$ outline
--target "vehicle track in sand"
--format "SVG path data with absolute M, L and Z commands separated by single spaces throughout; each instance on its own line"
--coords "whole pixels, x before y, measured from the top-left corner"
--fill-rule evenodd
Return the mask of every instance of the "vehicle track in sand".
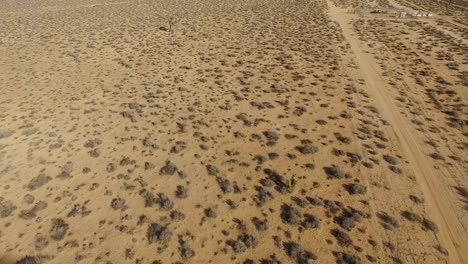
M 402 116 L 394 100 L 386 91 L 391 89 L 389 88 L 377 70 L 378 64 L 372 54 L 366 53 L 361 47 L 359 40 L 352 27 L 351 21 L 354 15 L 349 13 L 334 6 L 332 2 L 328 1 L 331 20 L 336 21 L 340 26 L 343 32 L 344 37 L 349 43 L 360 71 L 365 80 L 367 90 L 377 104 L 380 111 L 383 116 L 391 124 L 391 129 L 397 138 L 405 157 L 407 158 L 420 186 L 423 191 L 427 201 L 428 211 L 440 228 L 436 237 L 448 251 L 449 255 L 450 263 L 468 263 L 468 259 L 464 252 L 468 252 L 468 248 L 467 233 L 459 219 L 456 216 L 455 209 L 448 198 L 450 189 L 437 178 L 438 171 L 434 171 L 433 167 L 433 163 L 421 147 L 423 143 L 417 136 L 409 120 Z

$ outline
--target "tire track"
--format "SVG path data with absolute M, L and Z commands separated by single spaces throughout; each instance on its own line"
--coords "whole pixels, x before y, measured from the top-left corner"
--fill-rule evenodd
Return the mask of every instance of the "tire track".
M 430 214 L 438 225 L 440 230 L 436 235 L 438 239 L 449 252 L 450 263 L 468 263 L 468 259 L 465 253 L 468 251 L 467 233 L 459 219 L 458 219 L 450 202 L 447 198 L 449 195 L 449 190 L 437 177 L 436 172 L 432 168 L 433 163 L 428 157 L 421 148 L 422 142 L 415 136 L 416 134 L 409 121 L 402 117 L 393 99 L 389 97 L 385 90 L 389 89 L 377 70 L 378 65 L 370 54 L 365 53 L 360 47 L 359 41 L 354 32 L 350 23 L 351 19 L 350 14 L 346 14 L 342 12 L 329 1 L 330 13 L 331 19 L 339 23 L 343 31 L 343 34 L 349 43 L 354 54 L 357 63 L 362 74 L 366 81 L 366 85 L 370 94 L 376 102 L 380 109 L 383 116 L 388 120 L 406 158 L 407 157 L 412 167 L 414 173 L 423 191 L 427 201 L 427 206 Z

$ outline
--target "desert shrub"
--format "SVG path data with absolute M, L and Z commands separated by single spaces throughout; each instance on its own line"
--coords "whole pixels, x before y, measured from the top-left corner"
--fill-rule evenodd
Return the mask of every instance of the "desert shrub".
M 35 190 L 41 187 L 49 182 L 52 178 L 50 176 L 42 175 L 42 174 L 32 179 L 27 186 L 28 189 L 31 190 Z
M 257 230 L 262 231 L 266 231 L 269 227 L 269 221 L 267 219 L 261 220 L 256 217 L 252 220 Z
M 181 257 L 184 259 L 188 259 L 192 258 L 195 254 L 194 250 L 191 249 L 189 243 L 186 241 L 181 240 L 180 243 L 180 249 L 179 247 Z
M 351 184 L 345 185 L 346 190 L 351 194 L 353 195 L 358 194 L 365 194 L 367 191 L 367 187 L 361 184 L 357 183 L 355 183 Z
M 335 137 L 341 142 L 345 144 L 350 144 L 352 140 L 350 137 L 343 136 L 343 135 L 339 133 L 335 133 Z
M 147 170 L 151 170 L 155 168 L 156 167 L 155 164 L 154 164 L 150 162 L 145 162 L 144 165 L 144 169 Z
M 272 255 L 268 258 L 270 259 L 261 259 L 261 264 L 282 264 L 282 262 L 277 258 L 275 254 Z
M 66 234 L 69 227 L 69 225 L 63 220 L 59 218 L 54 218 L 56 219 L 52 219 L 52 227 L 50 231 L 50 237 L 54 240 L 59 241 L 63 239 Z
M 390 167 L 389 165 L 389 169 L 393 172 L 397 174 L 402 174 L 403 172 L 401 168 L 396 166 L 391 165 Z
M 359 130 L 359 131 L 366 135 L 367 138 L 370 138 L 374 136 L 374 132 L 367 126 L 363 126 L 357 129 Z
M 367 168 L 372 169 L 374 166 L 374 164 L 370 162 L 364 161 L 363 160 L 362 165 L 365 166 Z
M 318 147 L 310 144 L 306 144 L 308 145 L 304 145 L 296 146 L 296 150 L 300 152 L 302 154 L 313 154 L 319 151 Z
M 320 228 L 321 224 L 321 222 L 319 218 L 313 215 L 309 214 L 305 214 L 304 217 L 304 221 L 302 222 L 302 226 L 305 228 L 309 229 Z
M 357 223 L 361 222 L 363 218 L 363 214 L 362 213 L 357 211 L 350 208 L 346 208 L 340 216 L 335 217 L 335 221 L 338 222 L 339 225 L 346 230 L 350 231 L 355 227 Z
M 121 198 L 114 198 L 111 202 L 111 207 L 115 210 L 119 210 L 124 208 L 125 206 L 125 200 Z
M 384 155 L 383 157 L 385 161 L 392 165 L 396 165 L 399 164 L 399 159 L 390 155 Z
M 387 248 L 392 252 L 394 252 L 396 250 L 396 246 L 391 242 L 389 241 L 385 241 L 384 240 L 383 245 Z
M 424 218 L 422 222 L 422 225 L 425 230 L 431 230 L 429 231 L 437 232 L 438 230 L 438 226 L 432 221 L 426 218 Z
M 401 214 L 403 217 L 412 222 L 422 222 L 423 220 L 423 218 L 417 214 L 414 213 L 409 211 L 403 211 Z
M 271 187 L 275 185 L 275 182 L 270 179 L 266 178 L 267 179 L 261 179 L 260 182 L 263 186 L 267 187 Z
M 435 247 L 435 248 L 441 253 L 447 256 L 448 254 L 448 250 L 441 245 L 440 244 Z
M 343 203 L 339 202 L 340 201 L 325 200 L 324 203 L 324 207 L 328 209 L 330 213 L 335 214 L 339 212 L 344 206 Z
M 437 76 L 435 81 L 443 85 L 452 85 L 452 83 L 451 83 L 441 76 Z
M 96 158 L 100 156 L 101 152 L 100 150 L 96 148 L 97 149 L 94 149 L 88 152 L 90 156 Z
M 242 233 L 238 238 L 239 241 L 241 241 L 245 244 L 247 248 L 255 248 L 258 244 L 258 242 L 256 238 L 252 235 L 246 233 Z
M 293 197 L 293 201 L 299 206 L 303 208 L 304 208 L 310 205 L 310 203 L 307 199 L 303 198 Z
M 174 207 L 174 203 L 169 199 L 169 197 L 162 193 L 160 193 L 159 195 L 158 193 L 158 198 L 156 199 L 156 203 L 159 204 L 160 208 L 166 210 L 170 210 Z
M 299 136 L 292 134 L 285 134 L 284 136 L 285 138 L 290 140 L 291 139 L 297 138 Z
M 247 247 L 242 241 L 234 240 L 229 240 L 228 239 L 227 244 L 232 247 L 233 251 L 236 253 L 241 253 L 245 252 L 248 248 Z
M 267 154 L 269 155 L 268 156 L 270 160 L 274 160 L 278 158 L 279 156 L 279 154 L 272 152 Z
M 290 205 L 284 204 L 281 208 L 281 217 L 283 220 L 284 221 L 289 224 L 296 225 L 300 224 L 301 222 L 302 215 L 301 215 L 300 211 Z
M 352 114 L 351 114 L 347 112 L 342 112 L 340 115 L 341 117 L 347 119 L 351 119 L 352 118 Z
M 4 218 L 10 215 L 13 211 L 17 209 L 17 208 L 13 203 L 12 201 L 0 201 L 0 218 Z
M 426 70 L 422 70 L 420 73 L 420 75 L 425 76 L 429 76 L 433 73 L 432 70 L 428 69 L 424 69 Z
M 256 186 L 257 194 L 254 199 L 257 205 L 257 206 L 261 206 L 266 203 L 266 202 L 274 199 L 274 194 L 271 192 L 266 188 L 262 186 Z
M 461 186 L 455 187 L 456 191 L 457 189 L 458 194 L 462 196 L 464 198 L 468 198 L 468 188 Z
M 339 156 L 343 156 L 345 154 L 344 151 L 343 151 L 339 149 L 333 148 L 331 151 L 333 155 L 339 157 Z
M 217 213 L 213 208 L 209 207 L 210 208 L 206 208 L 204 211 L 205 216 L 210 218 L 214 218 L 217 217 Z
M 42 210 L 48 207 L 48 203 L 44 201 L 39 201 L 30 209 L 26 210 L 22 210 L 18 216 L 23 219 L 32 219 L 36 217 L 38 211 Z M 84 214 L 86 215 L 90 213 L 90 211 L 86 211 L 84 212 L 80 210 L 79 212 L 78 209 L 76 213 Z M 82 207 L 78 205 L 79 209 L 83 209 Z M 72 211 L 76 209 L 76 204 L 74 208 Z M 71 214 L 69 214 L 69 216 L 74 216 Z
M 233 133 L 234 137 L 239 139 L 240 138 L 245 138 L 246 137 L 245 134 L 244 134 L 241 132 L 238 131 Z
M 409 198 L 409 199 L 415 203 L 420 204 L 424 203 L 424 199 L 414 195 L 410 195 Z
M 143 139 L 142 143 L 143 145 L 144 146 L 152 148 L 157 149 L 159 148 L 158 144 L 153 140 L 147 137 L 148 138 Z
M 293 113 L 295 115 L 300 116 L 307 112 L 307 108 L 304 106 L 296 106 L 296 107 Z
M 468 86 L 468 71 L 463 71 L 461 75 L 460 76 L 461 81 L 462 79 L 462 83 L 464 86 Z
M 386 137 L 384 132 L 380 130 L 374 130 L 374 136 L 385 142 L 389 141 L 388 140 Z
M 280 139 L 280 135 L 277 132 L 269 130 L 267 131 L 263 131 L 263 135 L 264 135 L 268 142 L 268 146 L 269 144 L 270 146 L 276 144 L 276 142 Z
M 133 160 L 132 160 L 128 157 L 124 156 L 124 158 L 123 156 L 119 163 L 120 166 L 127 166 L 135 163 L 137 161 Z
M 188 189 L 185 187 L 181 185 L 178 185 L 176 191 L 175 190 L 175 195 L 176 197 L 181 199 L 189 197 L 188 196 Z
M 89 215 L 91 212 L 91 210 L 87 210 L 86 203 L 84 204 L 75 204 L 72 209 L 67 215 L 69 217 L 74 217 L 78 215 L 82 216 L 83 217 Z
M 350 236 L 345 232 L 341 230 L 337 229 L 333 229 L 332 231 L 331 229 L 331 234 L 335 237 L 337 241 L 340 246 L 346 247 L 350 246 L 353 242 Z
M 324 167 L 325 172 L 327 175 L 329 180 L 330 179 L 338 179 L 347 178 L 351 178 L 351 175 L 347 173 L 344 172 L 340 167 L 336 165 L 332 165 L 331 167 Z
M 311 205 L 318 206 L 322 206 L 324 205 L 324 201 L 320 198 L 308 197 L 305 198 L 308 200 Z
M 378 242 L 376 240 L 370 239 L 369 238 L 368 243 L 374 248 L 376 248 L 378 246 Z
M 424 80 L 417 76 L 415 77 L 415 81 L 418 85 L 422 86 L 425 86 L 425 84 Z
M 258 164 L 262 164 L 268 160 L 265 156 L 259 155 L 255 155 L 254 160 L 256 160 Z
M 284 244 L 284 249 L 286 253 L 290 258 L 294 259 L 297 264 L 307 264 L 312 262 L 310 261 L 316 260 L 317 256 L 308 250 L 304 249 L 305 248 L 301 245 L 297 243 L 293 242 L 289 242 Z
M 348 93 L 352 94 L 353 93 L 357 93 L 357 89 L 355 85 L 353 84 L 349 84 L 344 88 L 347 92 Z
M 233 192 L 233 188 L 229 180 L 225 178 L 219 177 L 217 179 L 218 184 L 220 187 L 223 193 L 229 193 Z
M 336 263 L 339 264 L 360 264 L 362 263 L 359 257 L 343 252 L 335 252 L 333 253 L 336 259 Z
M 37 233 L 35 237 L 35 249 L 37 250 L 41 250 L 45 248 L 49 245 L 49 241 L 47 239 L 43 234 L 39 233 Z
M 172 232 L 166 227 L 168 226 L 162 226 L 156 223 L 151 223 L 148 228 L 147 231 L 146 235 L 149 243 L 156 243 L 160 242 L 162 243 L 166 243 L 170 242 L 172 236 Z
M 238 203 L 237 202 L 230 199 L 229 199 L 227 200 L 226 201 L 226 202 L 230 209 L 236 209 L 238 207 Z
M 49 259 L 49 257 L 43 256 L 26 256 L 21 259 L 17 261 L 16 260 L 16 264 L 43 264 L 44 262 L 44 261 Z
M 396 228 L 400 227 L 400 224 L 398 220 L 394 217 L 386 213 L 377 213 L 378 217 L 383 221 L 383 225 L 385 228 L 390 230 Z
M 182 213 L 182 212 L 175 210 L 174 210 L 170 212 L 170 216 L 171 220 L 176 221 L 180 221 L 185 219 L 185 214 Z
M 216 176 L 218 175 L 219 171 L 219 169 L 214 165 L 210 164 L 206 166 L 207 171 L 209 175 Z
M 234 218 L 233 220 L 236 224 L 237 225 L 237 229 L 238 229 L 242 231 L 247 231 L 247 222 L 243 220 L 238 218 Z
M 430 157 L 436 160 L 445 160 L 445 159 L 441 154 L 437 153 L 433 153 L 429 154 Z
M 360 154 L 356 153 L 347 152 L 346 154 L 350 159 L 350 161 L 353 165 L 360 161 L 362 158 L 362 156 Z
M 165 166 L 162 167 L 159 172 L 160 175 L 174 175 L 177 170 L 177 167 L 174 162 L 168 161 L 167 160 Z
M 380 149 L 386 149 L 387 146 L 384 144 L 379 143 L 375 143 L 376 147 Z
M 23 201 L 28 204 L 32 204 L 34 202 L 35 198 L 33 195 L 27 194 L 23 197 Z M 1 214 L 2 210 L 1 208 L 2 206 L 0 202 L 0 204 L 0 216 L 1 218 Z
M 316 123 L 320 125 L 326 125 L 328 122 L 324 120 L 317 120 Z
M 187 178 L 187 174 L 183 171 L 178 171 L 178 176 L 182 179 L 183 179 Z

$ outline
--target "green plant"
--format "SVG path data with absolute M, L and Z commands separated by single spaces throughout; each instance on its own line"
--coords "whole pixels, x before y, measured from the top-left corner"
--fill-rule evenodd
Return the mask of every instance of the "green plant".
M 294 174 L 290 179 L 286 179 L 285 182 L 285 184 L 288 188 L 291 193 L 294 190 L 298 183 L 298 180 Z

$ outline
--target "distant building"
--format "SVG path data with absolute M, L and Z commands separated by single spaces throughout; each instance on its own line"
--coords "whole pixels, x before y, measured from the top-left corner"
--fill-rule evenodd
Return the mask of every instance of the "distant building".
M 428 17 L 433 15 L 433 14 L 429 12 L 419 11 L 415 11 L 413 14 L 413 16 L 422 17 Z
M 409 8 L 402 9 L 404 8 L 373 8 L 375 9 L 370 9 L 368 12 L 372 14 L 394 14 L 396 17 L 401 18 L 405 18 L 409 16 L 412 17 L 429 17 L 433 15 L 432 13 L 423 11 L 408 9 Z

